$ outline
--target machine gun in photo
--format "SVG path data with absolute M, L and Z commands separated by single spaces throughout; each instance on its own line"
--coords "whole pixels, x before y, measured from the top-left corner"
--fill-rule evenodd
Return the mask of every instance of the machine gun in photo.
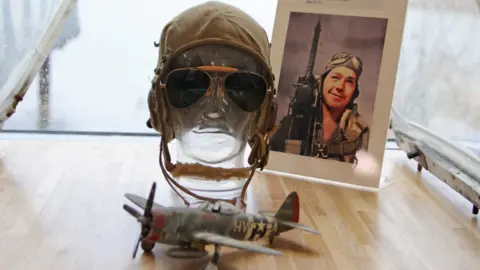
M 314 74 L 314 70 L 315 62 L 321 29 L 321 23 L 319 20 L 315 27 L 312 42 L 309 58 L 305 75 L 297 77 L 297 82 L 293 84 L 294 90 L 293 96 L 289 104 L 289 108 L 287 114 L 280 122 L 280 127 L 271 140 L 271 150 L 308 156 L 315 155 L 314 146 L 314 140 L 316 131 L 320 129 L 322 120 L 321 101 L 321 95 L 319 95 L 319 86 L 318 81 Z

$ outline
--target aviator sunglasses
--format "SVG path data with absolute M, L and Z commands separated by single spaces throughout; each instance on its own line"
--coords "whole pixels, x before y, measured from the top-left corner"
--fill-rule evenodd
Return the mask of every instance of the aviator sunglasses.
M 175 69 L 168 74 L 164 85 L 168 99 L 172 106 L 179 108 L 186 108 L 194 104 L 200 100 L 205 96 L 212 96 L 214 87 L 218 83 L 222 95 L 226 94 L 232 102 L 236 104 L 241 110 L 248 112 L 252 112 L 258 109 L 262 104 L 267 92 L 267 84 L 263 76 L 249 71 L 243 71 L 235 68 L 212 66 L 201 66 L 199 67 Z

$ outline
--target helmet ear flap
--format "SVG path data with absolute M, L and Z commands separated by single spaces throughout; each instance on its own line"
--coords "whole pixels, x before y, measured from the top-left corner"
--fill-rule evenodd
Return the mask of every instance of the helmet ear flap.
M 269 132 L 273 130 L 276 124 L 276 121 L 278 109 L 278 105 L 277 100 L 275 94 L 274 96 L 273 94 L 271 103 L 267 117 L 267 132 Z
M 355 101 L 358 97 L 360 93 L 358 84 L 357 84 L 353 95 L 350 101 L 347 105 L 346 107 L 351 109 L 354 108 L 355 104 Z
M 278 109 L 278 105 L 275 93 L 275 89 L 267 93 L 266 99 L 260 110 L 258 119 L 256 125 L 256 129 L 252 133 L 249 142 L 252 151 L 251 152 L 248 158 L 249 165 L 253 165 L 258 162 L 259 162 L 260 169 L 267 165 L 268 161 L 269 153 L 269 140 L 272 135 L 274 130 L 276 126 L 276 120 Z
M 160 81 L 158 80 L 158 76 L 156 76 L 152 84 L 152 87 L 149 92 L 147 99 L 150 116 L 146 123 L 147 127 L 155 129 L 163 138 L 167 143 L 174 139 L 174 135 L 173 128 L 171 125 L 170 116 L 167 105 L 167 101 L 164 93 L 164 89 L 161 85 Z
M 161 134 L 161 124 L 159 120 L 158 122 L 157 112 L 159 111 L 157 107 L 156 96 L 155 91 L 154 93 L 154 88 L 153 85 L 149 92 L 147 97 L 147 101 L 149 110 L 150 116 L 146 123 L 147 127 L 155 129 L 155 130 Z

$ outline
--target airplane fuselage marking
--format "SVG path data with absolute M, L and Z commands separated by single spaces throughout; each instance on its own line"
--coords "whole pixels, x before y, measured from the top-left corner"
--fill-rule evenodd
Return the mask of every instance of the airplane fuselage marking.
M 252 241 L 256 241 L 260 239 L 270 235 L 273 231 L 274 234 L 277 231 L 278 227 L 276 220 L 266 219 L 261 218 L 255 222 L 255 226 L 252 226 L 251 230 L 246 236 L 246 240 Z
M 241 233 L 243 236 L 243 240 L 255 241 L 261 238 L 268 236 L 273 233 L 277 233 L 278 225 L 276 220 L 263 217 L 245 216 L 234 220 L 233 229 L 233 233 Z
M 234 232 L 240 232 L 244 233 L 252 226 L 252 222 L 249 220 L 242 220 L 236 219 L 234 224 L 233 231 Z

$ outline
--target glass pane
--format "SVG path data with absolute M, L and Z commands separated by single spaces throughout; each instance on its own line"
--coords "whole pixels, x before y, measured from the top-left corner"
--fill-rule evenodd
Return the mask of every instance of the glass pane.
M 0 0 L 0 34 L 2 47 L 0 51 L 0 99 L 1 123 L 3 123 L 6 117 L 12 110 L 12 104 L 15 95 L 25 91 L 20 89 L 24 86 L 31 82 L 32 78 L 50 51 L 48 40 L 57 35 L 62 16 L 69 7 L 72 0 L 44 0 L 40 1 L 30 0 Z
M 450 159 L 461 164 L 467 171 L 480 177 L 479 165 L 480 157 L 480 76 L 478 69 L 480 62 L 480 53 L 478 49 L 480 42 L 480 9 L 479 2 L 475 0 L 464 0 L 460 1 L 448 0 L 411 0 L 408 11 L 394 101 L 394 113 L 392 119 L 395 128 L 405 132 L 415 138 L 434 146 L 436 150 Z
M 136 1 L 124 0 L 80 0 L 67 21 L 45 65 L 33 82 L 25 98 L 18 106 L 16 113 L 5 123 L 4 130 L 34 130 L 80 132 L 146 133 L 152 135 L 157 133 L 145 126 L 149 115 L 147 97 L 159 50 L 154 45 L 158 40 L 165 24 L 182 11 L 201 2 L 196 0 L 184 1 L 177 1 L 172 5 L 165 5 L 165 1 L 151 0 Z M 231 0 L 223 2 L 235 5 L 250 14 L 266 29 L 270 39 L 272 33 L 277 0 L 269 0 L 255 1 Z
M 163 27 L 170 19 L 200 1 L 178 1 L 173 5 L 164 5 L 163 1 L 147 0 L 137 2 L 126 0 L 110 0 L 106 1 L 82 0 L 77 5 L 59 32 L 53 48 L 41 70 L 34 79 L 26 95 L 16 108 L 16 112 L 4 125 L 4 130 L 34 130 L 80 132 L 101 132 L 157 134 L 146 127 L 145 123 L 149 115 L 146 99 L 157 58 L 157 49 L 152 43 L 158 40 Z M 422 129 L 420 137 L 430 140 L 450 140 L 455 151 L 472 157 L 480 151 L 480 92 L 477 86 L 480 77 L 476 68 L 480 61 L 479 52 L 475 49 L 480 40 L 479 8 L 476 0 L 411 0 L 408 11 L 394 101 L 394 123 L 395 127 L 411 132 L 416 126 Z M 0 53 L 1 60 L 0 79 L 0 100 L 4 101 L 24 70 L 27 55 L 32 54 L 51 19 L 62 3 L 68 0 L 1 0 L 2 8 L 1 35 L 7 45 Z M 250 14 L 264 27 L 271 39 L 276 9 L 276 0 L 253 1 L 225 0 Z

